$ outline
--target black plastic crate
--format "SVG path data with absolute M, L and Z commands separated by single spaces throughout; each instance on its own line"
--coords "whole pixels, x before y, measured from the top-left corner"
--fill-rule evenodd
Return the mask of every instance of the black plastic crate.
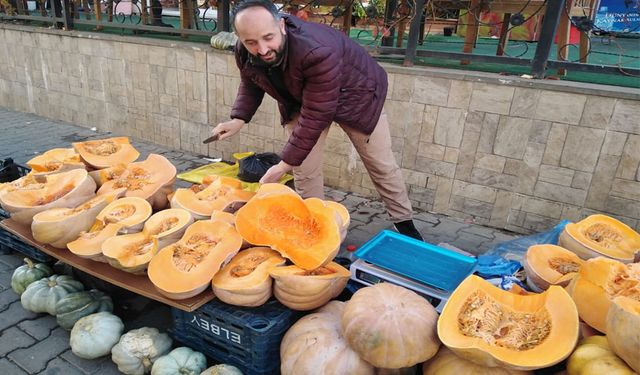
M 9 250 L 17 251 L 21 253 L 34 260 L 41 262 L 52 262 L 56 259 L 34 247 L 25 243 L 18 237 L 12 233 L 4 230 L 0 229 L 0 249 L 4 251 Z
M 247 308 L 228 305 L 217 300 L 207 303 L 192 313 L 173 308 L 174 327 L 172 333 L 175 339 L 201 352 L 217 362 L 231 364 L 238 367 L 246 374 L 264 375 L 279 374 L 280 370 L 280 344 L 283 336 L 300 315 L 272 299 L 262 306 L 254 308 Z
M 21 165 L 14 163 L 13 159 L 9 158 L 8 159 L 2 160 L 0 170 L 0 183 L 4 183 L 13 181 L 19 178 L 24 176 L 29 173 L 30 169 Z M 5 219 L 9 217 L 9 213 L 5 211 L 1 206 L 0 209 L 0 220 Z

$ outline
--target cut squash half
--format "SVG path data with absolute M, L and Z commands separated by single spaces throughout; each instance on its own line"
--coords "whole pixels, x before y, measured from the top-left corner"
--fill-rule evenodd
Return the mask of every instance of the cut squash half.
M 128 137 L 115 137 L 113 138 L 72 143 L 73 147 L 85 163 L 96 169 L 106 168 L 118 164 L 128 164 L 134 162 L 139 157 L 139 153 L 130 143 Z
M 255 193 L 243 190 L 241 181 L 229 177 L 217 176 L 214 177 L 206 176 L 201 185 L 195 185 L 190 188 L 185 188 L 177 189 L 171 198 L 171 207 L 185 209 L 191 212 L 197 220 L 208 219 L 214 211 L 231 211 L 235 212 L 237 206 L 243 205 L 255 195 Z
M 31 173 L 38 175 L 44 175 L 63 172 L 75 169 L 86 169 L 86 165 L 82 161 L 79 154 L 72 148 L 55 148 L 33 158 L 25 163 L 32 169 Z
M 559 246 L 548 244 L 535 245 L 528 248 L 523 264 L 527 275 L 527 282 L 532 289 L 545 290 L 551 285 L 567 286 L 576 275 L 584 261 L 574 253 Z

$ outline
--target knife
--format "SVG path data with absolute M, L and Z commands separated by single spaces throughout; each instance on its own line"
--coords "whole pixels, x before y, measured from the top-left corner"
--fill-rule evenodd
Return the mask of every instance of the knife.
M 218 134 L 214 134 L 213 136 L 206 138 L 203 142 L 203 144 L 207 144 L 218 140 L 220 135 L 219 132 Z

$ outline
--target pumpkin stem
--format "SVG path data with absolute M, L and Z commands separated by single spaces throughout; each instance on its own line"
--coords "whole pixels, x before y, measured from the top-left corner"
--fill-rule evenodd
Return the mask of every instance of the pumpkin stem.
M 151 368 L 152 364 L 152 362 L 148 357 L 144 357 L 142 360 L 143 367 L 146 369 Z
M 28 258 L 24 258 L 23 260 L 30 269 L 33 268 L 34 268 L 34 264 L 32 260 Z

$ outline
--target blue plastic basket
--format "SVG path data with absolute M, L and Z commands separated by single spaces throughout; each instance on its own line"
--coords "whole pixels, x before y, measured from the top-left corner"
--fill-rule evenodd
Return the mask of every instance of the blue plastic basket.
M 231 364 L 237 367 L 247 374 L 265 375 L 279 374 L 280 366 L 280 343 L 284 335 L 300 315 L 282 305 L 276 300 L 271 300 L 262 306 L 254 308 L 247 308 L 228 305 L 217 300 L 213 300 L 192 312 L 187 312 L 173 308 L 172 313 L 174 320 L 172 334 L 176 340 L 200 351 L 217 362 Z
M 457 252 L 411 238 L 389 230 L 383 230 L 357 250 L 355 255 L 367 262 L 418 281 L 446 292 L 451 292 L 459 285 L 462 280 L 472 273 L 477 263 L 477 259 Z

